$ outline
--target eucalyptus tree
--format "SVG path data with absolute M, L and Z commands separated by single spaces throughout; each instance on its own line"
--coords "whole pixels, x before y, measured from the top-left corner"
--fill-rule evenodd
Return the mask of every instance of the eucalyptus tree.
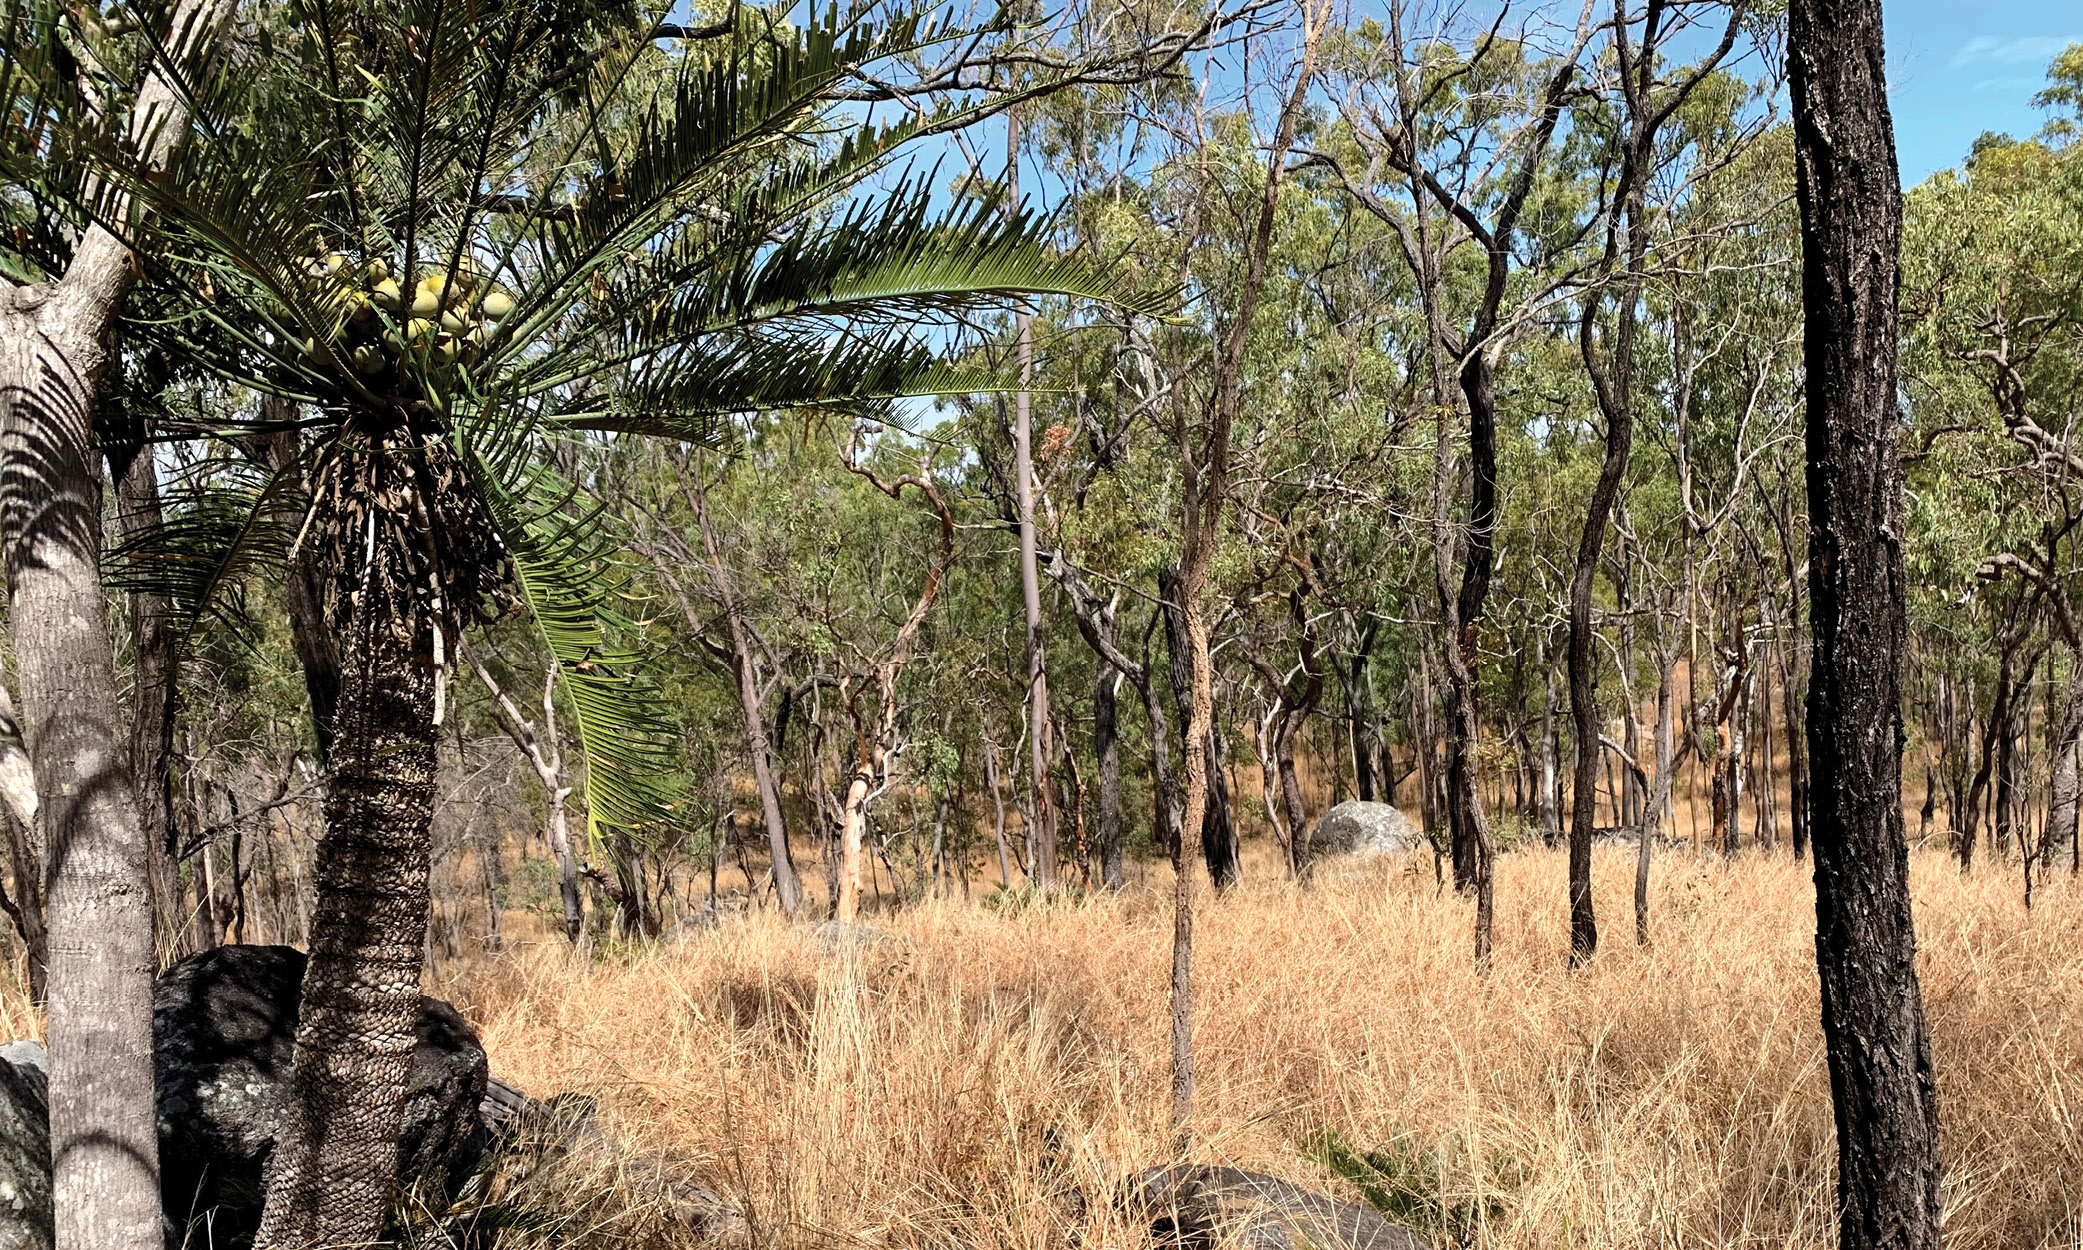
M 272 521 L 287 470 L 258 474 L 209 547 L 190 524 L 182 560 L 140 561 L 195 621 L 226 582 L 260 561 L 314 551 L 342 670 L 288 1127 L 270 1162 L 262 1245 L 342 1244 L 375 1234 L 390 1194 L 425 927 L 435 745 L 463 632 L 524 605 L 554 661 L 583 747 L 589 832 L 646 833 L 675 820 L 668 733 L 609 606 L 619 567 L 598 514 L 574 506 L 553 452 L 566 439 L 616 434 L 712 441 L 728 413 L 842 407 L 873 411 L 903 395 L 986 388 L 996 379 L 941 361 L 922 324 L 1025 290 L 1105 298 L 1113 287 L 1096 261 L 1053 257 L 1034 218 L 981 200 L 939 211 L 927 181 L 897 178 L 879 195 L 848 198 L 916 136 L 966 121 L 960 109 L 916 110 L 885 124 L 840 107 L 882 64 L 903 65 L 965 35 L 918 12 L 824 17 L 798 27 L 750 10 L 673 56 L 625 11 L 526 2 L 464 7 L 429 0 L 395 13 L 319 3 L 286 15 L 273 60 L 196 92 L 186 145 L 163 176 L 129 151 L 93 146 L 102 208 L 126 193 L 157 215 L 153 234 L 139 241 L 160 315 L 128 327 L 135 341 L 297 405 L 311 506 L 295 527 Z
M 1900 790 L 1901 684 L 1906 599 L 1896 371 L 1901 196 L 1886 85 L 1879 0 L 1795 0 L 1790 9 L 1787 57 L 1792 89 L 1804 266 L 1807 481 L 1811 521 L 1810 604 L 1814 647 L 1807 723 L 1814 776 L 1813 843 L 1822 1018 L 1836 1125 L 1839 1242 L 1847 1249 L 1927 1250 L 1941 1244 L 1942 1191 L 1936 1082 L 1918 978 Z
M 1905 276 L 1906 362 L 1921 450 L 1914 456 L 1921 497 L 1912 514 L 1916 559 L 1936 576 L 1927 592 L 1953 601 L 1979 583 L 2021 578 L 2045 610 L 2035 615 L 2061 640 L 2069 670 L 2051 725 L 2052 783 L 2049 816 L 2038 845 L 2021 856 L 2029 901 L 2034 864 L 2075 852 L 2078 737 L 2083 734 L 2083 645 L 2066 585 L 2078 567 L 2076 531 L 2083 518 L 2083 458 L 2073 453 L 2073 401 L 2083 377 L 2083 148 L 2057 123 L 2036 141 L 1982 140 L 1960 173 L 1942 172 L 1905 197 Z M 2009 743 L 2012 703 L 2005 664 L 1986 742 Z M 1957 848 L 1969 863 L 1972 843 L 1963 829 Z
M 1722 155 L 1701 135 L 1699 144 L 1673 144 L 1665 129 L 1698 89 L 1710 82 L 1735 47 L 1746 17 L 1745 3 L 1692 3 L 1687 0 L 1648 0 L 1638 13 L 1618 3 L 1607 33 L 1609 61 L 1600 107 L 1580 110 L 1578 122 L 1606 149 L 1606 166 L 1600 171 L 1603 243 L 1587 277 L 1589 285 L 1578 324 L 1578 347 L 1604 426 L 1604 459 L 1586 508 L 1570 582 L 1568 670 L 1576 749 L 1569 842 L 1569 895 L 1572 966 L 1594 955 L 1598 936 L 1589 878 L 1602 718 L 1593 684 L 1592 589 L 1614 503 L 1630 458 L 1636 402 L 1637 343 L 1651 241 L 1660 223 L 1650 198 L 1653 184 L 1677 159 L 1689 155 L 1707 169 Z M 1698 62 L 1672 64 L 1669 49 L 1704 25 L 1714 42 Z M 1726 19 L 1711 22 L 1708 16 L 1726 8 Z M 1610 324 L 1604 311 L 1609 298 L 1613 308 Z
M 40 831 L 24 831 L 42 864 L 47 925 L 27 925 L 24 937 L 46 936 L 55 1243 L 64 1250 L 127 1250 L 161 1242 L 150 1017 L 155 951 L 150 895 L 151 833 L 142 822 L 119 704 L 107 598 L 100 582 L 101 482 L 94 425 L 103 385 L 116 364 L 115 325 L 138 277 L 124 235 L 147 205 L 102 186 L 96 213 L 64 212 L 67 194 L 90 186 L 70 138 L 76 133 L 114 148 L 147 177 L 157 177 L 178 154 L 186 119 L 187 83 L 203 79 L 234 10 L 233 0 L 185 0 L 130 22 L 106 22 L 99 10 L 10 2 L 0 13 L 0 105 L 10 135 L 0 150 L 0 207 L 10 227 L 0 245 L 0 355 L 0 499 L 12 639 L 22 681 L 28 763 L 41 790 Z
M 1491 883 L 1490 821 L 1477 789 L 1482 618 L 1493 575 L 1498 496 L 1497 364 L 1512 338 L 1560 286 L 1552 253 L 1569 251 L 1582 228 L 1548 176 L 1556 134 L 1567 105 L 1582 91 L 1580 62 L 1597 28 L 1594 5 L 1587 0 L 1560 48 L 1546 55 L 1527 41 L 1501 38 L 1509 7 L 1461 53 L 1451 42 L 1452 31 L 1418 28 L 1424 17 L 1409 3 L 1392 3 L 1382 24 L 1355 31 L 1348 88 L 1340 103 L 1341 135 L 1353 152 L 1320 151 L 1361 205 L 1392 229 L 1416 287 L 1431 405 L 1443 419 L 1434 448 L 1434 574 L 1442 624 L 1441 654 L 1448 674 L 1447 811 L 1456 887 L 1477 894 L 1479 950 L 1487 950 Z M 1455 430 L 1464 404 L 1467 412 L 1466 504 L 1461 503 Z M 1406 408 L 1396 424 L 1399 442 L 1415 410 Z M 1531 205 L 1536 218 L 1522 238 L 1522 219 Z M 1537 255 L 1529 264 L 1520 249 L 1530 241 Z

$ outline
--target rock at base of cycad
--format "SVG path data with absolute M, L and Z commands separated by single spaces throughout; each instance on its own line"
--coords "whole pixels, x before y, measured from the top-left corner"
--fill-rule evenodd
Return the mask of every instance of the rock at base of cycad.
M 487 1131 L 486 1167 L 483 1177 L 483 1210 L 496 1213 L 498 1221 L 535 1229 L 568 1244 L 611 1250 L 692 1247 L 741 1250 L 753 1243 L 751 1224 L 743 1213 L 701 1180 L 701 1168 L 669 1152 L 634 1148 L 611 1137 L 600 1125 L 594 1098 L 566 1093 L 539 1100 L 508 1082 L 492 1079 L 479 1113 Z
M 0 1250 L 50 1250 L 53 1244 L 53 1215 L 46 1070 L 43 1048 L 36 1043 L 17 1041 L 0 1047 Z
M 1133 1180 L 1128 1194 L 1130 1209 L 1147 1222 L 1155 1243 L 1164 1250 L 1433 1250 L 1431 1243 L 1382 1217 L 1373 1207 L 1344 1202 L 1267 1175 L 1229 1167 L 1181 1164 L 1144 1171 Z
M 1353 800 L 1336 805 L 1322 816 L 1311 835 L 1310 851 L 1313 856 L 1348 855 L 1361 856 L 1399 854 L 1425 845 L 1425 838 L 1418 826 L 1391 804 Z
M 217 1246 L 241 1244 L 257 1224 L 266 1161 L 286 1119 L 305 955 L 284 946 L 224 946 L 185 959 L 160 976 L 155 993 L 154 1034 L 163 1191 L 168 1212 L 177 1225 L 208 1213 Z M 473 1030 L 449 1004 L 423 996 L 398 1148 L 400 1181 L 442 1184 L 469 1167 L 482 1142 L 478 1111 L 486 1091 L 488 1060 Z

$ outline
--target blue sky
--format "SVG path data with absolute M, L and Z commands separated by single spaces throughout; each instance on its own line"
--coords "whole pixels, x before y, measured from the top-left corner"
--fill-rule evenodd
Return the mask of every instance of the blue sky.
M 1891 102 L 1904 185 L 1913 185 L 1937 170 L 1958 166 L 1979 134 L 1991 130 L 2026 138 L 2045 122 L 2047 114 L 2030 106 L 2029 98 L 2044 86 L 2046 64 L 2070 43 L 2083 42 L 2083 4 L 2070 0 L 1884 0 L 1884 14 Z

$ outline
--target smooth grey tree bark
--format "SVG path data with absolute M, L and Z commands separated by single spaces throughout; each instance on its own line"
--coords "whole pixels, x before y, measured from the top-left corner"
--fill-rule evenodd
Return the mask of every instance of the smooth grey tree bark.
M 139 817 L 106 599 L 100 578 L 102 480 L 90 422 L 98 391 L 113 362 L 112 323 L 131 282 L 130 258 L 119 241 L 97 229 L 86 237 L 65 277 L 52 285 L 12 289 L 0 320 L 0 502 L 28 751 L 40 786 L 48 926 L 53 1159 L 59 1247 L 69 1250 L 157 1246 L 159 1224 L 150 1024 L 154 950 L 146 831 Z
M 43 856 L 38 817 L 40 800 L 17 709 L 4 677 L 0 672 L 0 810 L 0 823 L 4 823 L 8 864 L 14 882 L 13 896 L 7 900 L 9 916 L 23 945 L 31 999 L 40 1004 L 46 999 L 48 949 L 45 926 Z
M 127 244 L 98 224 L 82 233 L 66 272 L 54 281 L 0 290 L 0 518 L 24 713 L 22 728 L 40 789 L 49 954 L 50 1125 L 58 1250 L 156 1250 L 162 1244 L 151 1034 L 151 998 L 155 965 L 147 831 L 140 819 L 100 569 L 102 474 L 92 424 L 102 385 L 115 363 L 114 325 L 138 272 Z M 185 124 L 182 96 L 157 68 L 147 73 L 135 102 L 131 133 L 149 163 L 163 165 Z M 177 64 L 214 49 L 234 10 L 234 0 L 181 0 L 170 17 L 168 59 Z M 121 221 L 128 211 L 119 199 L 110 203 L 108 220 Z

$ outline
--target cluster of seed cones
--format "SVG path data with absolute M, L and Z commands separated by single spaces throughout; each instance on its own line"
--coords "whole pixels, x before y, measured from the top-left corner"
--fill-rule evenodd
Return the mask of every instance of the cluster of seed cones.
M 336 318 L 330 344 L 311 337 L 298 344 L 312 364 L 323 364 L 329 354 L 361 375 L 372 390 L 396 390 L 394 383 L 415 375 L 441 375 L 459 365 L 473 366 L 503 337 L 503 324 L 515 310 L 514 298 L 490 282 L 468 259 L 451 270 L 421 276 L 409 292 L 384 259 L 375 259 L 360 267 L 338 252 L 310 259 L 310 274 L 339 284 L 328 302 L 345 314 Z

